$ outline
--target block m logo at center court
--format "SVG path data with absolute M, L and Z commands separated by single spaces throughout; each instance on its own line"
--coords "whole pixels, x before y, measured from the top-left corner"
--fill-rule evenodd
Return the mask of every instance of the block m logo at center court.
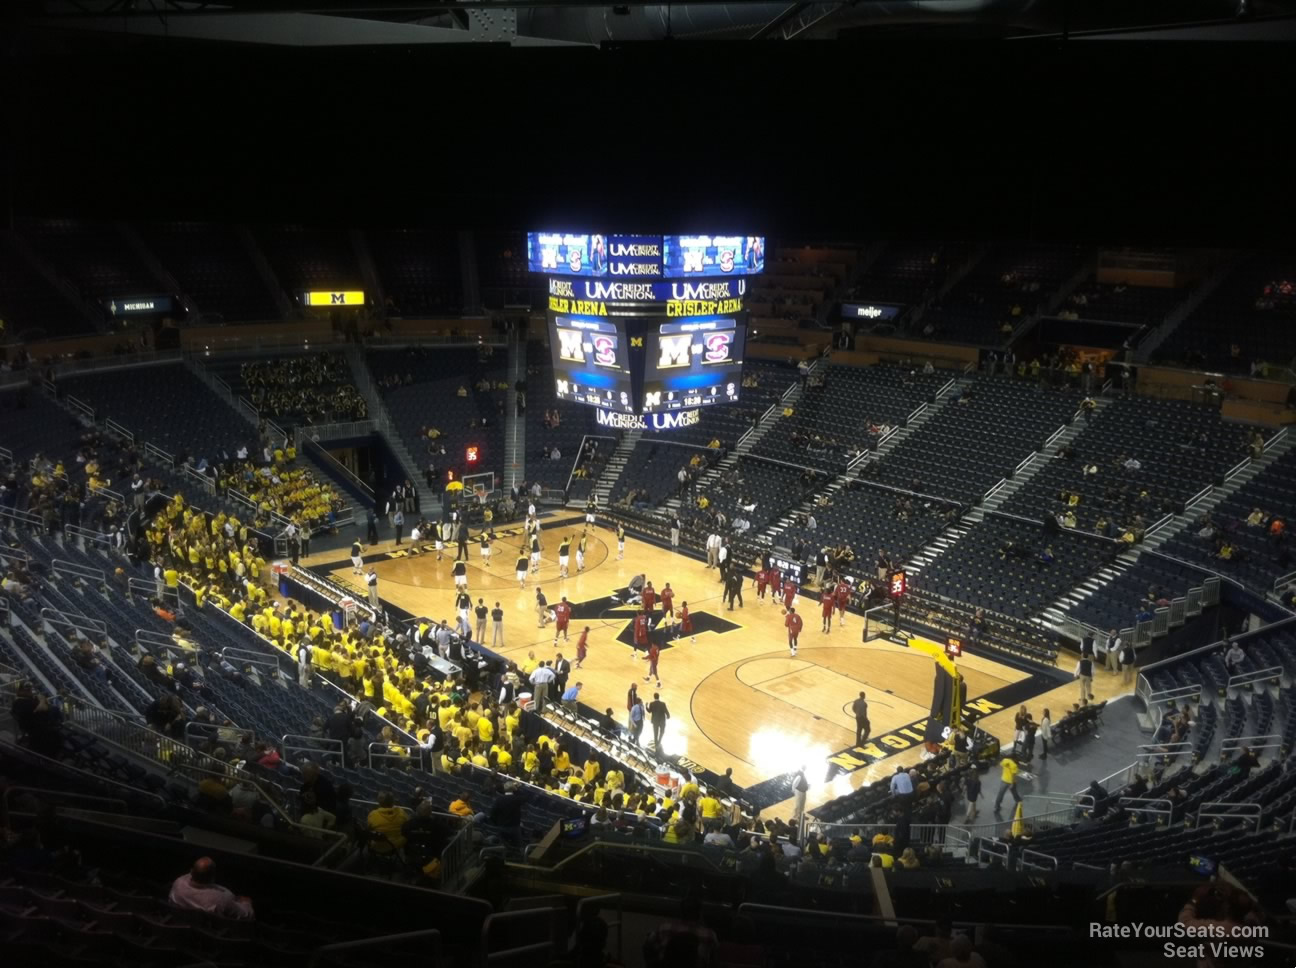
M 928 720 L 923 719 L 872 738 L 864 744 L 846 749 L 829 757 L 830 777 L 860 769 L 896 754 L 923 744 Z M 964 723 L 969 723 L 978 718 L 1005 708 L 1002 704 L 985 697 L 965 703 L 962 712 Z

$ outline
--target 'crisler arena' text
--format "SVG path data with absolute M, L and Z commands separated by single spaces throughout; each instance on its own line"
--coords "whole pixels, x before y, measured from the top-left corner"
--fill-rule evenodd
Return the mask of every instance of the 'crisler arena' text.
M 742 300 L 737 298 L 714 300 L 671 300 L 666 303 L 666 316 L 671 317 L 684 317 L 706 315 L 715 315 L 736 313 L 742 311 Z

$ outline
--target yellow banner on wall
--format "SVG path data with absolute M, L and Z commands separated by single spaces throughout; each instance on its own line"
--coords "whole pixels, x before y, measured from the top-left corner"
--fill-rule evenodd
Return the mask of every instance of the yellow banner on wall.
M 363 306 L 365 302 L 365 292 L 358 291 L 323 291 L 305 292 L 304 297 L 305 304 L 312 307 L 353 306 Z

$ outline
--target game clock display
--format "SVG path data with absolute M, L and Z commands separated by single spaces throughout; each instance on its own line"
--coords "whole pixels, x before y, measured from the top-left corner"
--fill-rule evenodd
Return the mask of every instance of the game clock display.
M 646 341 L 642 412 L 646 413 L 738 402 L 740 393 L 744 332 L 743 324 L 736 317 L 716 316 L 658 322 Z

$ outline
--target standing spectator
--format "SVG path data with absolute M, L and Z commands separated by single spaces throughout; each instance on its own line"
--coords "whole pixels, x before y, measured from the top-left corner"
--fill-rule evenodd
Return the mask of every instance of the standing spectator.
M 538 667 L 532 672 L 530 679 L 533 689 L 537 712 L 543 712 L 548 695 L 549 687 L 556 679 L 556 675 L 553 669 L 548 666 L 543 660 Z
M 1011 793 L 1015 803 L 1021 803 L 1021 798 L 1016 785 L 1020 767 L 1016 760 L 1011 756 L 1006 756 L 1001 762 L 1001 786 L 996 798 L 994 810 L 997 815 L 1001 811 L 1002 803 L 1005 793 Z
M 1052 729 L 1051 714 L 1049 709 L 1045 708 L 1038 728 L 1038 732 L 1041 739 L 1042 747 L 1041 760 L 1047 760 L 1048 756 L 1049 743 L 1052 739 Z
M 854 715 L 856 724 L 856 745 L 861 745 L 866 742 L 871 732 L 866 695 L 865 691 L 860 691 L 859 696 L 852 704 L 852 711 Z
M 484 605 L 484 599 L 479 598 L 474 611 L 476 622 L 476 638 L 479 644 L 484 644 L 486 637 L 487 620 L 490 610 Z
M 634 744 L 638 745 L 644 724 L 645 714 L 645 708 L 643 703 L 636 693 L 633 698 L 633 702 L 629 712 L 631 739 Z
M 978 801 L 981 794 L 982 786 L 981 776 L 978 770 L 974 768 L 968 771 L 965 786 L 965 795 L 968 802 L 968 811 L 966 816 L 965 823 L 971 823 L 976 819 L 978 812 Z
M 1088 655 L 1082 652 L 1075 668 L 1074 674 L 1080 683 L 1080 695 L 1081 701 L 1087 701 L 1093 698 L 1092 684 L 1093 676 L 1093 659 Z
M 653 738 L 653 746 L 660 748 L 662 738 L 666 727 L 666 723 L 670 716 L 668 708 L 665 702 L 661 700 L 659 693 L 654 693 L 653 701 L 648 704 L 647 711 L 652 722 Z
M 503 628 L 504 612 L 499 601 L 497 601 L 491 611 L 490 615 L 492 622 L 492 648 L 498 648 L 504 645 L 504 635 Z
M 195 861 L 189 873 L 178 877 L 173 883 L 167 901 L 176 908 L 200 911 L 221 917 L 242 920 L 251 920 L 255 918 L 252 903 L 248 897 L 236 896 L 228 889 L 214 882 L 214 861 L 209 857 L 203 857 Z
M 1115 673 L 1119 671 L 1119 658 L 1122 642 L 1121 638 L 1115 628 L 1111 628 L 1108 633 L 1105 650 L 1105 666 L 1108 671 Z
M 381 604 L 378 593 L 378 577 L 374 567 L 371 565 L 366 575 L 366 582 L 368 589 L 368 597 L 371 606 L 376 609 L 380 608 Z

